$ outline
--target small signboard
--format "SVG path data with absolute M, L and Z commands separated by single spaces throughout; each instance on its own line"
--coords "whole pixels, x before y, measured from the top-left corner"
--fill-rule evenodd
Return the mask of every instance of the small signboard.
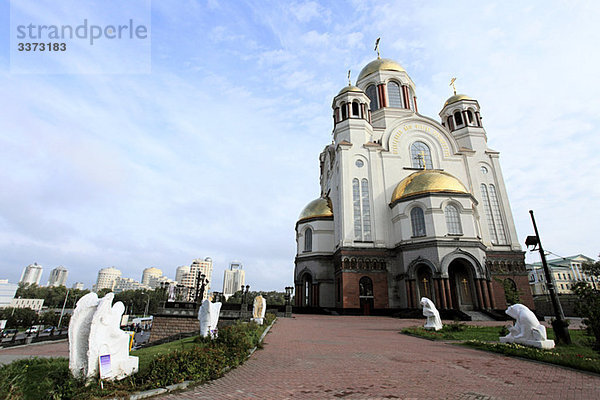
M 112 371 L 111 370 L 111 361 L 110 354 L 106 354 L 108 355 L 100 355 L 99 357 L 100 375 L 100 379 L 105 379 L 109 377 L 110 377 Z
M 0 320 L 0 329 L 4 329 L 6 327 L 7 321 L 8 320 Z
M 122 315 L 121 321 L 120 324 L 121 328 L 123 326 L 127 326 L 129 321 L 129 315 Z

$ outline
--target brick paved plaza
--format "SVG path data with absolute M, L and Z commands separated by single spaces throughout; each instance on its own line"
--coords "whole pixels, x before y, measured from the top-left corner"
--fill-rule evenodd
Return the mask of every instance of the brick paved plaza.
M 222 378 L 187 391 L 160 397 L 166 399 L 393 399 L 600 399 L 600 377 L 554 366 L 522 360 L 407 336 L 398 333 L 401 328 L 422 323 L 422 321 L 374 317 L 296 315 L 293 319 L 280 318 L 266 337 L 264 349 L 258 351 L 243 365 L 231 371 Z

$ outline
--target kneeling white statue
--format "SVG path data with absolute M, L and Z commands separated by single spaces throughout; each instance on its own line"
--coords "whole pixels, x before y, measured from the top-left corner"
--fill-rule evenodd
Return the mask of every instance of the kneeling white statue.
M 440 316 L 439 312 L 432 301 L 426 297 L 422 297 L 420 303 L 423 309 L 423 315 L 427 317 L 426 325 L 425 323 L 424 327 L 425 329 L 438 331 L 438 330 L 442 329 L 443 325 Z
M 218 333 L 218 323 L 222 302 L 212 303 L 207 299 L 203 301 L 198 314 L 198 318 L 200 325 L 200 335 L 203 337 L 209 337 L 212 339 L 216 338 Z
M 138 371 L 138 357 L 129 356 L 129 345 L 131 336 L 120 329 L 121 318 L 125 308 L 122 302 L 118 302 L 112 305 L 114 294 L 110 293 L 100 300 L 95 293 L 89 293 L 79 300 L 69 325 L 69 366 L 73 376 L 91 378 L 98 376 L 100 368 L 100 378 L 109 380 L 122 379 Z
M 555 345 L 554 340 L 547 340 L 546 329 L 538 320 L 534 313 L 527 307 L 521 304 L 516 304 L 508 307 L 505 313 L 516 320 L 515 325 L 509 328 L 509 334 L 499 339 L 501 343 L 516 343 L 528 346 L 547 349 L 552 349 Z
M 253 305 L 253 316 L 252 321 L 256 322 L 258 325 L 262 325 L 263 323 L 264 318 L 266 310 L 266 299 L 265 299 L 260 295 L 256 297 L 255 297 Z

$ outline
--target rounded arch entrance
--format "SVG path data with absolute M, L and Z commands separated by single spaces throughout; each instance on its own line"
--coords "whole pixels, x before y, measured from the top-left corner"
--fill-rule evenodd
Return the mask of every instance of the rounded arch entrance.
M 417 283 L 417 301 L 420 301 L 421 297 L 426 297 L 436 303 L 437 299 L 434 288 L 433 283 L 433 274 L 431 269 L 429 265 L 422 263 L 415 266 L 415 276 Z
M 359 281 L 359 295 L 360 307 L 363 315 L 370 315 L 372 308 L 373 310 L 374 305 L 373 282 L 371 278 L 367 276 L 362 276 Z
M 477 287 L 475 280 L 475 272 L 474 267 L 471 262 L 464 258 L 457 258 L 449 264 L 448 269 L 451 297 L 455 309 L 462 310 L 473 310 L 481 307 L 478 303 Z

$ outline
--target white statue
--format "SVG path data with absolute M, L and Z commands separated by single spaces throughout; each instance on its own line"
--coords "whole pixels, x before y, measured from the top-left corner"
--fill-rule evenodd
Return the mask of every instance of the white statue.
M 425 329 L 438 331 L 438 330 L 442 329 L 443 325 L 440 316 L 439 312 L 432 301 L 426 297 L 422 297 L 420 303 L 423 309 L 423 314 L 427 319 L 426 323 L 424 326 Z
M 168 302 L 172 302 L 176 301 L 176 292 L 175 290 L 176 288 L 174 284 L 170 284 L 168 288 Z
M 69 367 L 71 372 L 75 377 L 79 378 L 87 376 L 88 366 L 88 358 L 87 354 L 89 349 L 89 338 L 92 319 L 96 311 L 99 300 L 96 293 L 91 292 L 85 295 L 78 300 L 76 307 L 70 320 L 68 333 L 69 341 Z
M 200 323 L 200 336 L 205 337 L 210 336 L 211 339 L 213 339 L 217 336 L 218 332 L 218 324 L 220 312 L 222 302 L 212 303 L 207 299 L 203 301 L 198 314 L 198 319 Z
M 121 318 L 125 310 L 125 308 L 122 302 L 118 302 L 112 305 L 114 293 L 109 293 L 101 299 L 100 299 L 90 327 L 87 378 L 98 376 L 99 364 L 100 356 L 104 356 L 105 362 L 108 355 L 110 363 L 109 363 L 102 378 L 111 380 L 115 379 L 119 380 L 138 371 L 138 357 L 129 356 L 129 347 L 130 335 L 120 329 Z
M 521 304 L 516 304 L 508 307 L 505 313 L 516 320 L 515 325 L 509 328 L 509 334 L 500 338 L 500 343 L 516 343 L 539 348 L 550 349 L 554 348 L 555 344 L 553 340 L 547 340 L 546 328 L 540 324 L 534 313 L 527 307 Z
M 262 325 L 263 323 L 264 318 L 266 310 L 266 299 L 265 299 L 260 295 L 256 297 L 255 297 L 253 305 L 253 316 L 252 321 L 256 322 L 257 324 Z

